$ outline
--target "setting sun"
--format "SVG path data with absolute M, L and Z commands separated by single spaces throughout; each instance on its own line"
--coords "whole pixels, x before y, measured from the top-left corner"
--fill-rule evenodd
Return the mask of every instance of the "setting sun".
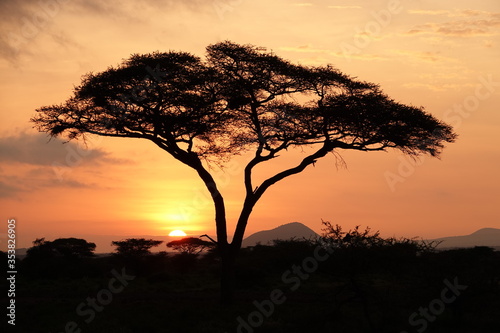
M 169 236 L 186 236 L 186 233 L 184 231 L 180 230 L 175 230 L 171 232 L 170 231 Z

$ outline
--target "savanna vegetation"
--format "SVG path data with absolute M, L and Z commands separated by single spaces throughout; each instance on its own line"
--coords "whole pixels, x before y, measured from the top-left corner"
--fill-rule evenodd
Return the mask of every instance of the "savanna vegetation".
M 52 240 L 38 239 L 18 264 L 19 270 L 17 285 L 17 329 L 21 332 L 107 332 L 139 333 L 170 332 L 311 332 L 497 332 L 500 325 L 500 253 L 486 247 L 437 251 L 434 244 L 412 239 L 382 238 L 378 232 L 359 228 L 345 231 L 339 226 L 324 222 L 324 235 L 318 239 L 277 240 L 272 244 L 243 248 L 236 269 L 237 293 L 232 306 L 221 306 L 218 295 L 220 270 L 218 249 L 201 240 L 202 252 L 192 246 L 198 242 L 189 239 L 184 248 L 177 242 L 179 252 L 165 252 L 170 249 L 156 240 L 132 239 L 113 242 L 117 249 L 113 255 L 99 257 L 94 254 L 95 244 L 75 238 Z M 152 248 L 163 250 L 153 254 Z
M 133 55 L 118 66 L 99 73 L 90 73 L 84 76 L 80 85 L 75 88 L 72 96 L 61 104 L 41 107 L 31 120 L 37 129 L 54 137 L 66 137 L 70 140 L 93 135 L 120 138 L 136 138 L 150 141 L 179 162 L 194 170 L 204 184 L 213 202 L 216 239 L 221 268 L 221 302 L 231 305 L 236 284 L 235 277 L 236 262 L 251 214 L 256 204 L 271 186 L 303 171 L 330 153 L 337 154 L 343 150 L 372 151 L 397 150 L 411 156 L 429 155 L 437 158 L 446 144 L 454 142 L 457 136 L 452 127 L 436 118 L 423 108 L 399 103 L 384 93 L 379 85 L 359 80 L 343 73 L 331 65 L 309 66 L 294 64 L 261 47 L 224 41 L 207 46 L 205 59 L 183 52 L 160 52 Z M 232 157 L 244 154 L 251 156 L 244 168 L 243 187 L 245 195 L 241 203 L 241 210 L 230 242 L 226 212 L 226 202 L 211 171 L 214 166 L 224 167 Z M 282 170 L 264 180 L 255 179 L 256 170 L 268 165 L 294 148 L 309 150 L 303 159 L 294 166 Z

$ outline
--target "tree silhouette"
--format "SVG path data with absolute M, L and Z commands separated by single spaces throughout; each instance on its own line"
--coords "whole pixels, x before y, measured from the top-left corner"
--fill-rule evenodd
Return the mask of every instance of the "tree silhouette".
M 77 238 L 60 238 L 53 241 L 48 241 L 43 238 L 39 238 L 33 241 L 33 246 L 28 249 L 25 257 L 22 261 L 23 270 L 27 276 L 42 278 L 52 278 L 58 276 L 78 277 L 89 274 L 89 264 L 95 256 L 94 252 L 96 247 L 96 243 L 87 242 L 86 240 Z
M 178 240 L 175 240 L 170 242 L 165 245 L 172 248 L 182 253 L 192 255 L 196 255 L 203 251 L 204 249 L 213 247 L 215 244 L 211 242 L 205 241 L 199 238 L 193 237 L 189 237 Z
M 130 238 L 125 240 L 119 241 L 112 241 L 111 244 L 117 247 L 116 250 L 117 254 L 124 256 L 139 257 L 151 254 L 150 249 L 154 247 L 158 246 L 164 242 L 162 241 L 149 239 L 139 238 Z
M 445 143 L 454 141 L 455 135 L 451 127 L 433 117 L 422 108 L 405 105 L 391 99 L 381 91 L 378 85 L 357 80 L 346 75 L 331 66 L 306 66 L 293 64 L 262 48 L 225 41 L 208 46 L 205 60 L 184 52 L 159 52 L 142 55 L 133 55 L 117 67 L 112 67 L 100 73 L 91 73 L 84 76 L 81 85 L 75 88 L 74 95 L 63 104 L 38 108 L 38 113 L 32 120 L 38 129 L 53 136 L 66 135 L 71 140 L 91 133 L 104 136 L 148 139 L 179 161 L 194 169 L 210 193 L 214 204 L 217 242 L 222 264 L 222 298 L 226 303 L 231 300 L 235 257 L 241 245 L 249 217 L 255 205 L 270 186 L 292 175 L 297 174 L 329 153 L 342 149 L 366 151 L 379 151 L 393 148 L 413 156 L 424 154 L 438 156 Z M 232 242 L 228 242 L 224 199 L 207 167 L 213 163 L 222 165 L 232 156 L 252 150 L 253 156 L 244 169 L 245 197 Z M 253 181 L 253 170 L 259 165 L 277 158 L 291 148 L 304 146 L 314 147 L 315 151 L 306 156 L 295 166 L 281 171 L 257 185 Z
M 27 250 L 27 258 L 36 257 L 40 259 L 61 256 L 59 257 L 72 258 L 78 258 L 91 257 L 95 256 L 94 252 L 96 247 L 96 243 L 90 243 L 83 239 L 75 238 L 60 238 L 53 241 L 46 241 L 45 238 L 40 238 L 33 241 L 33 246 Z

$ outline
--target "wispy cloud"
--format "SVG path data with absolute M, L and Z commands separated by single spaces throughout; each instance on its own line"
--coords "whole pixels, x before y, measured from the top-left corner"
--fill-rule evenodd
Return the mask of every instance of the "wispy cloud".
M 39 133 L 34 134 L 21 133 L 16 136 L 0 137 L 0 162 L 4 166 L 0 170 L 0 198 L 18 198 L 23 195 L 47 188 L 67 188 L 71 189 L 98 188 L 99 184 L 79 180 L 74 177 L 81 177 L 82 173 L 71 173 L 72 169 L 84 165 L 91 166 L 91 171 L 93 175 L 104 167 L 129 162 L 122 159 L 113 158 L 106 152 L 100 149 L 81 146 L 73 142 L 64 143 L 58 139 L 49 140 L 45 134 Z
M 22 189 L 23 188 L 18 185 L 12 184 L 8 184 L 4 181 L 0 181 L 0 198 L 12 198 L 17 197 L 19 193 L 23 191 Z
M 437 11 L 423 10 L 409 10 L 409 14 L 423 15 L 442 16 L 454 18 L 464 18 L 445 22 L 430 22 L 423 24 L 417 25 L 407 32 L 408 35 L 427 34 L 461 37 L 482 36 L 491 36 L 500 34 L 498 27 L 500 27 L 500 13 L 472 10 L 441 10 Z
M 446 10 L 409 10 L 407 11 L 409 14 L 424 15 L 447 15 L 452 11 Z
M 454 58 L 445 56 L 440 53 L 441 52 L 421 51 L 399 50 L 393 50 L 390 52 L 399 56 L 403 56 L 408 59 L 412 59 L 419 60 L 427 62 L 435 63 L 437 62 L 456 63 L 458 60 Z
M 334 51 L 326 49 L 321 49 L 315 48 L 310 45 L 300 45 L 302 46 L 290 47 L 281 47 L 280 50 L 287 51 L 303 53 L 319 54 L 326 55 L 332 57 L 343 58 L 347 58 L 361 60 L 378 60 L 383 61 L 388 59 L 382 55 L 366 53 L 352 54 L 346 54 L 342 52 L 338 51 Z
M 302 45 L 298 46 L 288 46 L 280 47 L 281 50 L 288 51 L 296 52 L 309 53 L 328 53 L 332 52 L 330 50 L 313 48 L 311 45 Z
M 49 0 L 45 1 L 35 0 L 0 0 L 0 59 L 5 59 L 10 63 L 17 66 L 20 59 L 24 56 L 33 55 L 37 39 L 42 35 L 51 37 L 57 44 L 62 42 L 70 46 L 76 43 L 64 35 L 65 27 L 56 23 L 61 19 L 62 14 L 74 15 L 78 17 L 102 17 L 109 21 L 120 21 L 142 23 L 147 23 L 152 12 L 162 11 L 166 13 L 171 13 L 179 8 L 183 8 L 193 11 L 211 11 L 215 14 L 211 1 L 195 0 L 182 1 L 166 0 L 159 0 L 143 2 L 125 2 L 118 0 L 101 1 L 97 0 L 79 0 L 65 1 Z
M 477 10 L 468 9 L 460 10 L 456 9 L 454 10 L 410 10 L 406 11 L 410 14 L 421 15 L 441 16 L 452 17 L 475 17 L 480 16 L 495 17 L 499 17 L 500 13 L 496 13 L 492 12 Z
M 353 5 L 330 5 L 326 7 L 332 9 L 359 9 L 363 8 L 361 6 Z
M 56 163 L 64 163 L 68 160 L 80 159 L 82 163 L 116 163 L 120 161 L 110 157 L 108 153 L 100 149 L 83 147 L 71 141 L 66 143 L 58 139 L 50 139 L 46 134 L 40 133 L 32 134 L 22 133 L 16 136 L 0 137 L 0 162 L 9 163 L 17 163 L 46 166 Z
M 406 83 L 402 85 L 403 87 L 410 88 L 422 88 L 434 91 L 440 91 L 438 92 L 453 90 L 459 90 L 461 89 L 475 87 L 475 85 L 474 84 L 466 83 L 461 84 L 457 83 L 426 83 L 416 82 L 412 82 L 410 83 Z
M 0 172 L 1 178 L 3 179 L 0 183 L 0 198 L 15 199 L 19 199 L 31 193 L 38 193 L 43 190 L 48 189 L 55 189 L 59 188 L 68 189 L 95 189 L 102 188 L 102 186 L 96 183 L 88 183 L 66 176 L 64 181 L 59 181 L 55 176 L 51 168 L 47 167 L 38 167 L 26 166 L 22 168 L 10 169 Z

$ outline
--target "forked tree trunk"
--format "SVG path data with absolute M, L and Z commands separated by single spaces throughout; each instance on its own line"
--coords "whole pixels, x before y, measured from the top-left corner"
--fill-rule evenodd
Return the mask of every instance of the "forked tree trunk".
M 235 284 L 236 280 L 235 271 L 236 267 L 235 264 L 237 255 L 242 245 L 243 236 L 251 213 L 256 201 L 253 197 L 247 198 L 242 211 L 238 220 L 234 236 L 231 244 L 219 245 L 219 249 L 221 258 L 221 303 L 224 305 L 232 304 L 234 300 Z

